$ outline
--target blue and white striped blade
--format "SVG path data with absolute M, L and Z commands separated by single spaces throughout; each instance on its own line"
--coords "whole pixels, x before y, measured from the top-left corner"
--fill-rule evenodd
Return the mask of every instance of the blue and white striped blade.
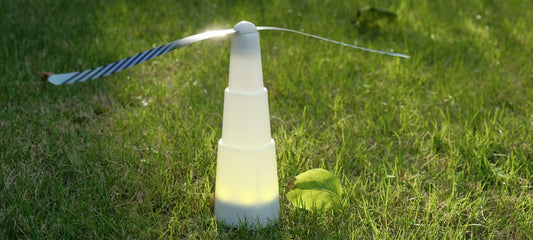
M 222 36 L 236 32 L 232 29 L 227 29 L 225 30 L 211 31 L 191 36 L 168 43 L 119 61 L 95 68 L 79 72 L 74 72 L 51 75 L 48 79 L 49 82 L 56 85 L 76 83 L 107 76 L 114 73 L 118 72 L 159 56 L 181 47 L 200 41 L 215 37 Z
M 48 79 L 49 82 L 56 85 L 76 83 L 107 76 L 139 64 L 176 49 L 193 43 L 211 38 L 225 35 L 237 32 L 233 29 L 227 29 L 225 30 L 211 31 L 191 36 L 171 42 L 144 52 L 143 52 L 122 60 L 92 69 L 87 70 L 80 72 L 74 72 L 51 75 Z M 264 26 L 259 26 L 256 30 L 265 30 L 284 31 L 299 34 L 344 46 L 366 51 L 398 57 L 409 58 L 409 56 L 402 54 L 383 51 L 366 48 L 337 41 L 314 35 L 294 30 L 283 28 Z

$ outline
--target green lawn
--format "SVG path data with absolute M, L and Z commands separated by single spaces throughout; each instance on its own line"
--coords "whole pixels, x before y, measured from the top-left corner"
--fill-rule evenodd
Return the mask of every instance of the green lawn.
M 170 1 L 0 0 L 0 239 L 79 239 L 237 238 L 266 239 L 429 239 L 456 238 L 497 239 L 532 239 L 533 235 L 533 31 L 533 1 L 503 1 L 484 0 L 464 1 L 256 1 Z M 412 59 L 403 59 L 360 51 L 289 33 L 261 32 L 264 82 L 269 91 L 272 135 L 276 143 L 281 202 L 281 218 L 278 224 L 261 230 L 232 229 L 216 223 L 213 212 L 217 141 L 221 136 L 223 97 L 228 78 L 230 38 L 219 38 L 194 44 L 117 74 L 79 84 L 55 86 L 39 79 L 39 71 L 70 72 L 95 67 L 124 58 L 167 42 L 207 30 L 230 28 L 243 19 L 259 25 L 286 27 L 366 47 L 408 54 Z M 286 198 L 283 186 L 295 175 L 320 166 L 338 175 L 344 187 L 343 210 L 338 212 L 311 212 L 295 208 Z M 398 14 L 396 21 L 382 29 L 354 26 L 358 9 L 366 6 L 385 8 Z

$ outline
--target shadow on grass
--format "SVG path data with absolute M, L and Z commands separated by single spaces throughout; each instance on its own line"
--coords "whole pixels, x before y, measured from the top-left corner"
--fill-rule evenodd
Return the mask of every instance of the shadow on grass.
M 237 227 L 228 226 L 222 223 L 218 223 L 218 234 L 219 238 L 226 239 L 282 239 L 283 237 L 281 234 L 281 222 L 276 222 L 278 223 L 271 224 L 265 227 L 261 228 L 254 228 L 251 226 L 245 224 L 241 226 Z

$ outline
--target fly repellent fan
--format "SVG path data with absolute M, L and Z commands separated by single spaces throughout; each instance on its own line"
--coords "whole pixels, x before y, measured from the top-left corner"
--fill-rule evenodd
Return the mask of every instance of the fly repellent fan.
M 214 37 L 232 34 L 229 75 L 229 84 L 225 91 L 223 116 L 222 137 L 218 143 L 218 148 L 215 190 L 215 215 L 217 220 L 232 226 L 237 226 L 246 223 L 250 226 L 265 226 L 279 218 L 279 192 L 274 141 L 271 137 L 267 90 L 263 84 L 259 35 L 258 30 L 271 30 L 286 31 L 300 34 L 349 47 L 382 54 L 410 58 L 406 55 L 375 50 L 356 46 L 289 29 L 273 27 L 257 27 L 249 22 L 241 21 L 232 29 L 206 32 L 180 39 L 110 64 L 80 72 L 75 72 L 51 75 L 47 81 L 57 85 L 81 82 L 106 76 L 146 61 L 173 50 L 196 42 Z

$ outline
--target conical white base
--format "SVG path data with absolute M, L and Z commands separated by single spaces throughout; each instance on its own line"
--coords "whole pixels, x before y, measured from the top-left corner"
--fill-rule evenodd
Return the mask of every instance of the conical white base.
M 252 23 L 242 22 L 235 26 L 236 33 L 232 36 L 232 46 L 230 60 L 229 82 L 228 87 L 225 91 L 222 136 L 218 146 L 215 199 L 215 213 L 217 220 L 229 225 L 236 226 L 246 223 L 249 227 L 264 226 L 279 219 L 279 193 L 274 140 L 271 139 L 267 89 L 263 85 L 259 36 L 256 28 Z
M 279 200 L 277 171 L 275 155 L 275 145 L 273 140 L 265 147 L 256 149 L 231 147 L 224 144 L 223 140 L 220 140 L 218 146 L 218 152 L 215 199 L 215 213 L 217 220 L 222 221 L 226 224 L 236 226 L 246 223 L 252 226 L 258 225 L 265 226 L 279 218 Z

